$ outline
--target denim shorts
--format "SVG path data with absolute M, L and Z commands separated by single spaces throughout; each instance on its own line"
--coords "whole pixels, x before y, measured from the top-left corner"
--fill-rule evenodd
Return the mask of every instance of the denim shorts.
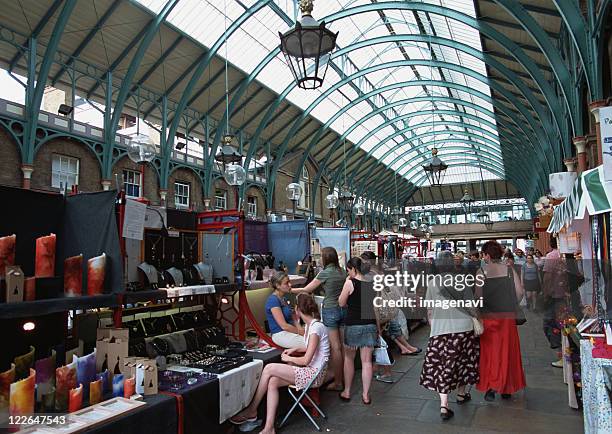
M 398 321 L 392 320 L 388 323 L 387 335 L 392 339 L 396 339 L 402 336 L 402 330 L 401 326 Z
M 322 321 L 324 325 L 328 328 L 333 329 L 338 329 L 344 325 L 344 319 L 346 315 L 346 308 L 336 307 L 328 307 L 330 308 L 322 307 Z
M 345 327 L 344 334 L 344 342 L 347 347 L 353 348 L 374 347 L 378 344 L 377 333 L 377 328 L 375 324 L 369 324 L 365 325 L 349 325 Z

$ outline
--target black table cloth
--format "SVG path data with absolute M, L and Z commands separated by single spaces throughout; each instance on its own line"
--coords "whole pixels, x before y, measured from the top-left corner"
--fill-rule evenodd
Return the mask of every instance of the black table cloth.
M 144 400 L 147 404 L 108 422 L 92 428 L 86 431 L 87 433 L 98 434 L 177 434 L 178 420 L 176 401 L 173 397 L 162 394 L 144 396 Z

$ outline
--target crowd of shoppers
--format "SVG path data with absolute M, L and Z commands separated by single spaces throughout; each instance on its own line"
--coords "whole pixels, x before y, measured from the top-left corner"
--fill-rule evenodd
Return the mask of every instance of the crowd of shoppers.
M 543 309 L 543 328 L 552 348 L 560 347 L 559 334 L 554 332 L 563 309 L 569 304 L 578 314 L 581 306 L 578 288 L 583 282 L 574 255 L 567 255 L 563 260 L 557 248 L 555 239 L 551 239 L 551 250 L 544 258 L 540 251 L 505 250 L 497 241 L 486 241 L 480 252 L 472 251 L 467 256 L 444 251 L 425 268 L 442 277 L 427 284 L 424 298 L 431 301 L 458 300 L 483 300 L 479 309 L 458 304 L 433 303 L 427 314 L 430 327 L 430 334 L 420 376 L 420 385 L 439 394 L 441 419 L 447 421 L 455 415 L 449 404 L 449 395 L 454 392 L 456 405 L 462 405 L 471 400 L 470 390 L 474 387 L 483 392 L 485 401 L 493 401 L 498 393 L 505 400 L 526 387 L 517 325 L 525 321 L 521 306 L 531 310 Z M 323 269 L 305 288 L 293 289 L 286 274 L 281 272 L 271 277 L 270 282 L 273 291 L 266 303 L 266 316 L 273 342 L 286 349 L 282 355 L 283 364 L 269 364 L 264 370 L 258 389 L 249 407 L 233 418 L 232 422 L 239 424 L 252 420 L 256 415 L 257 407 L 267 393 L 267 419 L 263 432 L 273 432 L 273 420 L 278 404 L 278 388 L 290 384 L 300 389 L 311 383 L 315 388 L 329 382 L 327 390 L 336 390 L 341 401 L 350 401 L 355 374 L 355 361 L 358 353 L 361 367 L 361 402 L 366 405 L 372 404 L 370 390 L 373 379 L 388 383 L 393 383 L 391 367 L 393 357 L 389 348 L 395 345 L 400 355 L 418 355 L 422 350 L 409 344 L 401 323 L 405 320 L 402 309 L 390 307 L 374 307 L 374 296 L 399 299 L 405 295 L 401 288 L 387 284 L 378 296 L 373 286 L 377 276 L 387 272 L 372 252 L 365 252 L 359 257 L 350 258 L 344 269 L 339 265 L 337 250 L 327 247 L 322 250 Z M 469 274 L 477 278 L 473 286 L 456 286 L 452 277 Z M 387 348 L 387 362 L 377 367 L 383 371 L 375 373 L 375 364 L 380 348 Z M 320 311 L 311 293 L 319 288 L 323 290 L 324 296 Z M 297 294 L 296 308 L 292 311 L 287 299 L 289 293 Z M 410 260 L 405 268 L 417 268 Z

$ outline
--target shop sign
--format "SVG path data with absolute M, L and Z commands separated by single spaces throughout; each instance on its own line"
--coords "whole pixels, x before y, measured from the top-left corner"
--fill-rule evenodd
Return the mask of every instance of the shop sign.
M 606 182 L 612 182 L 612 107 L 604 107 L 599 109 L 600 119 L 600 131 L 602 148 L 604 180 Z

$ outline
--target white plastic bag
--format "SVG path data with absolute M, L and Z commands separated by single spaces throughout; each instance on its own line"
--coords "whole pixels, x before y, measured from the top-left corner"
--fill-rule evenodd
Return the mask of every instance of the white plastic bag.
M 385 366 L 389 366 L 393 364 L 389 358 L 388 349 L 388 345 L 382 337 L 379 337 L 379 346 L 374 349 L 374 358 L 377 365 Z

